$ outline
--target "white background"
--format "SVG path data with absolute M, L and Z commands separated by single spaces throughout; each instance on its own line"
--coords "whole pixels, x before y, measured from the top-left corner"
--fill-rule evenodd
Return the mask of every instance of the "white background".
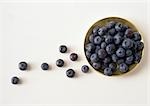
M 115 104 L 120 106 L 121 104 L 136 105 L 134 104 L 143 105 L 148 105 L 149 101 L 148 76 L 148 62 L 149 58 L 148 53 L 149 38 L 148 33 L 148 6 L 146 2 L 123 2 L 125 3 L 117 2 L 112 3 L 110 2 L 88 3 L 77 3 L 73 2 L 69 3 L 37 3 L 1 3 L 0 6 L 1 11 L 0 17 L 1 51 L 1 68 L 0 72 L 1 104 L 52 104 L 64 104 L 62 105 L 69 104 L 79 105 L 86 104 L 90 105 L 107 104 Z M 145 45 L 144 54 L 143 58 L 139 66 L 133 71 L 123 76 L 117 77 L 107 77 L 96 72 L 90 66 L 90 73 L 85 74 L 80 71 L 81 66 L 88 63 L 85 58 L 83 49 L 84 37 L 89 27 L 98 20 L 110 16 L 117 16 L 125 18 L 129 20 L 134 24 L 135 24 L 143 36 Z M 20 71 L 17 66 L 20 61 L 27 61 L 31 69 L 25 72 Z M 65 71 L 69 68 L 73 68 L 76 72 L 76 78 L 70 79 L 65 76 Z M 19 85 L 13 85 L 9 82 L 12 76 L 19 76 L 23 83 Z M 69 52 L 65 54 L 59 54 L 58 47 L 62 44 L 68 45 Z M 75 52 L 79 54 L 79 60 L 75 62 L 71 62 L 69 59 L 69 53 Z M 64 68 L 59 68 L 55 66 L 55 61 L 60 58 L 64 59 L 66 63 Z M 50 66 L 50 70 L 45 72 L 40 69 L 41 62 L 48 62 Z

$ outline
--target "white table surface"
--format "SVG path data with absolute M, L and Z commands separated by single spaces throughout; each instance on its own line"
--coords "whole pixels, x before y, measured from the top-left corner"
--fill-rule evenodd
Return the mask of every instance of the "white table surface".
M 148 16 L 147 4 L 143 2 L 144 3 L 23 3 L 1 3 L 0 6 L 1 12 L 0 17 L 1 21 L 1 25 L 0 29 L 1 33 L 1 68 L 0 72 L 1 104 L 5 104 L 9 105 L 16 104 L 51 104 L 64 105 L 70 104 L 79 105 L 85 104 L 92 105 L 113 105 L 113 104 L 121 106 L 122 105 L 148 105 L 149 101 L 148 96 L 149 91 L 148 86 L 148 70 L 149 72 L 148 62 L 149 58 L 148 53 L 148 45 L 150 45 L 148 33 L 148 25 L 147 14 Z M 84 38 L 87 31 L 92 24 L 98 20 L 110 16 L 117 16 L 125 18 L 129 20 L 134 24 L 135 24 L 144 37 L 145 47 L 144 55 L 140 64 L 135 70 L 123 76 L 117 77 L 108 77 L 95 72 L 90 66 L 90 73 L 85 74 L 80 71 L 81 66 L 88 63 L 85 58 L 83 48 Z M 18 69 L 18 63 L 21 61 L 27 61 L 30 67 L 30 70 L 23 72 Z M 75 69 L 77 76 L 71 79 L 65 76 L 65 71 L 69 68 Z M 18 76 L 22 80 L 22 84 L 17 85 L 13 85 L 9 82 L 12 76 Z M 79 60 L 75 62 L 71 62 L 69 59 L 69 54 L 73 52 L 79 53 Z M 55 61 L 60 58 L 64 59 L 66 63 L 65 67 L 59 68 L 55 66 Z M 65 54 L 59 53 L 58 48 L 62 44 L 68 45 L 69 52 Z M 40 67 L 42 62 L 48 62 L 51 67 L 49 71 L 42 71 Z

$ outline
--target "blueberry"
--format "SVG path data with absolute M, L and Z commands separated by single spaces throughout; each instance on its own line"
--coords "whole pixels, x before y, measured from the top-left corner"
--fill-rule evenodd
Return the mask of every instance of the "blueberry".
M 101 48 L 104 49 L 105 49 L 107 45 L 106 42 L 102 42 L 101 44 Z
M 47 63 L 43 63 L 42 62 L 41 67 L 43 70 L 48 70 L 49 69 L 49 65 Z
M 88 59 L 91 57 L 91 53 L 88 51 L 86 51 L 85 54 Z
M 120 44 L 122 42 L 122 38 L 118 32 L 114 37 L 114 43 L 116 44 Z
M 122 28 L 122 32 L 125 32 L 129 27 L 127 25 L 123 25 Z
M 28 66 L 26 62 L 20 62 L 19 65 L 19 69 L 22 70 L 27 70 L 27 66 Z
M 92 63 L 93 68 L 97 70 L 100 69 L 101 65 L 100 63 Z
M 107 37 L 106 35 L 105 41 L 108 45 L 109 44 L 113 42 L 113 37 L 109 35 Z
M 104 27 L 102 27 L 98 29 L 98 35 L 102 36 L 102 34 L 103 36 L 106 31 L 106 28 Z
M 103 40 L 100 36 L 96 36 L 94 39 L 94 44 L 95 44 L 99 45 Z
M 133 35 L 133 39 L 136 41 L 140 41 L 141 40 L 141 36 L 139 32 L 134 32 Z
M 110 63 L 111 62 L 111 58 L 110 57 L 106 57 L 103 61 L 105 63 Z
M 85 47 L 86 50 L 90 52 L 93 52 L 95 49 L 95 45 L 91 43 L 88 43 Z
M 135 53 L 134 57 L 134 61 L 136 64 L 139 63 L 142 57 L 142 54 L 140 52 L 136 52 L 138 53 Z
M 101 69 L 103 70 L 109 66 L 109 63 L 104 63 L 104 61 L 101 65 Z
M 127 72 L 129 68 L 125 63 L 121 63 L 119 66 L 119 67 L 120 72 L 124 72 L 123 73 Z
M 128 49 L 132 48 L 134 44 L 133 40 L 132 40 L 128 38 L 126 38 L 122 43 L 122 47 L 126 49 Z
M 118 48 L 117 52 L 116 50 L 116 55 L 119 57 L 124 57 L 125 55 L 125 50 L 124 49 L 120 47 L 121 48 Z
M 119 64 L 124 63 L 124 59 L 119 59 L 118 61 L 117 59 L 117 64 Z
M 75 75 L 75 71 L 73 69 L 69 69 L 66 71 L 66 75 L 70 78 L 74 77 Z
M 132 29 L 128 28 L 125 32 L 125 36 L 128 38 L 132 38 L 133 37 L 133 33 Z
M 116 32 L 115 28 L 113 28 L 109 30 L 108 33 L 113 36 L 117 33 Z
M 78 59 L 78 55 L 76 53 L 72 53 L 70 54 L 70 58 L 72 61 L 76 61 Z
M 120 32 L 121 30 L 122 32 L 123 24 L 119 22 L 118 22 L 115 26 L 116 31 Z
M 110 44 L 106 46 L 106 50 L 108 54 L 113 54 L 115 52 L 116 48 L 114 44 Z
M 137 43 L 137 49 L 139 50 L 143 50 L 144 46 L 144 43 L 139 41 L 135 42 Z
M 63 45 L 62 44 L 59 48 L 59 50 L 62 54 L 63 53 L 67 52 L 67 46 Z
M 89 41 L 92 43 L 94 43 L 94 39 L 96 35 L 92 34 L 89 36 Z
M 128 49 L 127 51 L 126 49 L 126 56 L 131 56 L 132 54 L 132 50 Z
M 18 84 L 20 81 L 21 80 L 17 77 L 15 76 L 11 78 L 11 83 L 14 84 Z
M 114 27 L 116 23 L 115 21 L 111 21 L 105 26 L 110 29 Z
M 112 54 L 112 56 L 111 57 L 113 62 L 117 62 L 118 58 L 119 59 L 117 55 L 116 54 Z
M 111 76 L 112 75 L 112 71 L 111 68 L 105 68 L 104 71 L 104 75 Z
M 89 71 L 89 67 L 87 65 L 83 65 L 81 68 L 81 71 L 85 73 L 87 73 Z
M 126 60 L 125 63 L 130 65 L 131 63 L 132 65 L 134 58 L 132 54 L 131 56 L 127 57 L 126 56 Z
M 99 26 L 95 26 L 92 31 L 93 34 L 95 35 L 99 34 L 98 33 Z
M 56 62 L 56 64 L 58 67 L 62 67 L 64 65 L 64 61 L 62 59 L 58 59 Z
M 104 49 L 100 49 L 98 52 L 98 54 L 99 58 L 104 59 L 107 55 L 106 51 Z
M 112 71 L 116 71 L 117 66 L 116 63 L 110 63 L 109 65 L 109 69 L 110 67 Z
M 101 47 L 97 45 L 95 51 L 95 53 L 98 53 L 98 50 L 102 48 Z
M 91 62 L 98 62 L 99 60 L 99 58 L 97 54 L 95 53 L 93 54 L 92 54 L 90 58 Z

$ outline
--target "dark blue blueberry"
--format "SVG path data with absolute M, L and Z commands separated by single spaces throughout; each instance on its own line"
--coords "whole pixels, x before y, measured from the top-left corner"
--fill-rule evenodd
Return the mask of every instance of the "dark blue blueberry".
M 15 76 L 11 78 L 11 83 L 14 84 L 18 84 L 20 81 L 21 80 L 17 77 Z
M 120 44 L 121 43 L 123 38 L 122 39 L 122 35 L 121 37 L 119 33 L 117 33 L 114 37 L 114 43 L 116 44 Z
M 99 26 L 95 26 L 92 31 L 93 34 L 96 35 L 98 34 Z
M 85 54 L 88 59 L 91 57 L 91 52 L 87 51 L 85 51 Z
M 102 42 L 101 44 L 101 48 L 104 49 L 105 49 L 107 45 L 106 42 Z
M 110 63 L 111 62 L 111 58 L 110 57 L 106 57 L 103 61 L 105 63 Z
M 117 62 L 118 58 L 119 59 L 117 55 L 115 54 L 114 53 L 111 57 L 113 62 Z
M 127 51 L 126 49 L 126 56 L 131 56 L 132 54 L 132 50 L 128 49 Z
M 106 46 L 106 50 L 108 54 L 113 54 L 115 52 L 116 48 L 114 44 L 110 44 Z
M 92 34 L 89 36 L 89 41 L 92 43 L 94 43 L 94 40 L 95 36 L 96 35 Z
M 125 63 L 130 65 L 131 63 L 132 65 L 134 58 L 132 54 L 131 56 L 127 57 L 126 56 L 126 60 Z
M 119 59 L 118 61 L 117 59 L 117 64 L 120 64 L 125 62 L 124 59 Z
M 117 52 L 116 50 L 116 55 L 119 57 L 124 57 L 125 55 L 125 50 L 124 49 L 120 47 L 121 48 L 118 48 Z
M 58 59 L 56 62 L 56 64 L 58 67 L 62 67 L 64 65 L 64 61 L 62 59 Z
M 133 35 L 133 39 L 136 41 L 140 41 L 141 40 L 141 36 L 139 32 L 134 32 Z
M 144 46 L 144 43 L 139 41 L 135 42 L 137 43 L 137 48 L 138 52 L 139 50 L 143 50 Z
M 105 26 L 109 29 L 110 29 L 114 27 L 116 23 L 115 21 L 111 21 Z
M 85 73 L 87 73 L 89 71 L 89 67 L 87 65 L 83 65 L 81 68 L 81 71 Z
M 104 71 L 104 75 L 111 76 L 112 75 L 112 71 L 111 68 L 107 67 L 109 68 L 105 68 Z
M 95 51 L 95 53 L 98 53 L 98 50 L 102 49 L 101 48 L 101 47 L 97 45 Z
M 67 52 L 67 46 L 63 45 L 62 44 L 59 48 L 59 50 L 62 54 L 63 53 Z
M 109 44 L 113 42 L 113 37 L 109 35 L 107 35 L 105 39 L 105 41 L 108 45 Z
M 138 53 L 135 53 L 134 57 L 134 61 L 136 64 L 139 63 L 142 57 L 142 53 L 140 52 L 136 52 Z
M 120 73 L 121 72 L 123 72 L 124 73 L 128 71 L 129 69 L 129 68 L 125 63 L 121 63 L 119 66 Z
M 122 32 L 125 32 L 129 27 L 127 25 L 123 25 L 122 28 Z
M 75 71 L 73 69 L 69 69 L 66 71 L 66 75 L 70 78 L 74 77 L 75 75 Z
M 116 63 L 110 63 L 109 66 L 109 68 L 113 69 L 112 70 L 112 71 L 116 71 L 117 66 Z
M 103 34 L 104 36 L 104 32 L 105 33 L 107 29 L 104 27 L 102 27 L 98 29 L 98 35 L 102 36 Z
M 102 63 L 101 68 L 103 70 L 109 66 L 109 63 Z
M 20 62 L 19 65 L 19 69 L 23 71 L 24 71 L 25 69 L 26 71 L 28 66 L 26 62 Z
M 86 50 L 90 52 L 93 52 L 95 49 L 95 45 L 91 43 L 88 43 L 85 47 Z
M 132 29 L 128 28 L 125 32 L 125 36 L 128 38 L 133 38 L 133 33 Z
M 107 55 L 107 53 L 104 49 L 100 49 L 98 52 L 98 55 L 100 59 L 104 59 Z
M 43 70 L 48 70 L 49 69 L 49 65 L 47 63 L 43 63 L 42 62 L 41 67 Z
M 75 53 L 71 53 L 70 56 L 70 60 L 75 61 L 78 59 L 78 55 Z
M 99 70 L 101 67 L 101 63 L 92 63 L 93 68 L 97 70 Z
M 120 32 L 121 30 L 122 32 L 123 24 L 119 22 L 118 22 L 115 26 L 116 31 Z
M 132 40 L 128 38 L 126 38 L 122 43 L 122 47 L 126 49 L 129 49 L 133 47 L 134 45 L 134 44 L 133 40 Z
M 97 54 L 95 53 L 93 54 L 92 54 L 90 58 L 91 62 L 98 62 L 99 60 L 99 58 Z
M 95 44 L 99 45 L 103 40 L 103 38 L 99 36 L 96 36 L 94 39 L 94 44 Z
M 115 28 L 113 28 L 109 30 L 108 33 L 113 36 L 117 33 L 116 32 Z

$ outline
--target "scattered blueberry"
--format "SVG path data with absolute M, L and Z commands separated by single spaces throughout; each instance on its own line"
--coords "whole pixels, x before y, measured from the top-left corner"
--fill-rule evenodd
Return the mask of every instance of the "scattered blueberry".
M 76 61 L 78 59 L 78 55 L 76 53 L 72 53 L 70 54 L 70 58 L 72 61 Z
M 19 65 L 19 69 L 22 70 L 27 70 L 27 66 L 28 66 L 26 62 L 20 62 Z
M 82 72 L 87 73 L 89 71 L 89 67 L 87 65 L 83 65 L 81 68 Z
M 75 71 L 73 69 L 69 69 L 66 71 L 66 75 L 70 78 L 74 77 L 75 75 Z
M 104 71 L 104 75 L 111 76 L 112 75 L 112 71 L 111 68 L 105 68 Z
M 56 64 L 58 67 L 62 67 L 64 65 L 64 61 L 62 59 L 58 59 L 56 62 Z
M 47 63 L 43 63 L 42 62 L 41 67 L 43 70 L 48 70 L 49 69 L 49 65 Z
M 14 84 L 18 84 L 20 81 L 21 80 L 17 77 L 15 76 L 11 78 L 11 83 Z
M 59 50 L 62 54 L 63 53 L 67 52 L 67 46 L 63 45 L 62 44 L 59 48 Z

